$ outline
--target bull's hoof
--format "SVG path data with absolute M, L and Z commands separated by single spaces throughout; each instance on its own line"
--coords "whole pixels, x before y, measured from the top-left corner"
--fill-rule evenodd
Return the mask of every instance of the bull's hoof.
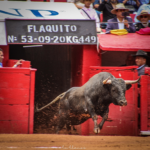
M 99 132 L 100 134 L 100 130 L 97 126 L 97 128 L 94 128 L 94 133 L 98 134 Z

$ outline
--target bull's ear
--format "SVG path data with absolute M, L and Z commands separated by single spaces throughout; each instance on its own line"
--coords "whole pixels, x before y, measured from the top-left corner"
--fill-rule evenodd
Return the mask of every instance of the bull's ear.
M 126 90 L 130 89 L 132 86 L 132 84 L 126 84 Z

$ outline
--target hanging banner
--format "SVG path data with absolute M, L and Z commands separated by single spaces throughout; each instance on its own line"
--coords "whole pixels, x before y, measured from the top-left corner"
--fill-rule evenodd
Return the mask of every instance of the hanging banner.
M 7 43 L 10 44 L 83 44 L 92 44 L 92 45 L 97 43 L 96 25 L 94 20 L 29 20 L 27 19 L 25 20 L 7 19 L 5 20 L 7 35 Z

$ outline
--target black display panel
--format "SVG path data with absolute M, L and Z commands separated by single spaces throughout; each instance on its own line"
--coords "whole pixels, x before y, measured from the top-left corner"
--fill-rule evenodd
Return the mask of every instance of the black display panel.
M 24 20 L 10 19 L 6 19 L 5 22 L 6 25 L 7 39 L 8 44 L 81 44 L 88 45 L 86 44 L 92 45 L 97 43 L 96 25 L 94 20 Z

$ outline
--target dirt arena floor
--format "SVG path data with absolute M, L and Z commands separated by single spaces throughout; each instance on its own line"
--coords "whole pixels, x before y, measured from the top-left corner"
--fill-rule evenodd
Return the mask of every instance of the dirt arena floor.
M 60 135 L 52 134 L 0 134 L 0 150 L 11 150 L 9 149 L 18 150 L 33 150 L 37 149 L 39 150 L 43 149 L 56 150 L 66 149 L 71 150 L 75 149 L 96 150 L 150 150 L 150 136 L 148 137 L 141 137 L 121 136 L 88 136 L 70 135 L 66 135 L 58 134 Z

